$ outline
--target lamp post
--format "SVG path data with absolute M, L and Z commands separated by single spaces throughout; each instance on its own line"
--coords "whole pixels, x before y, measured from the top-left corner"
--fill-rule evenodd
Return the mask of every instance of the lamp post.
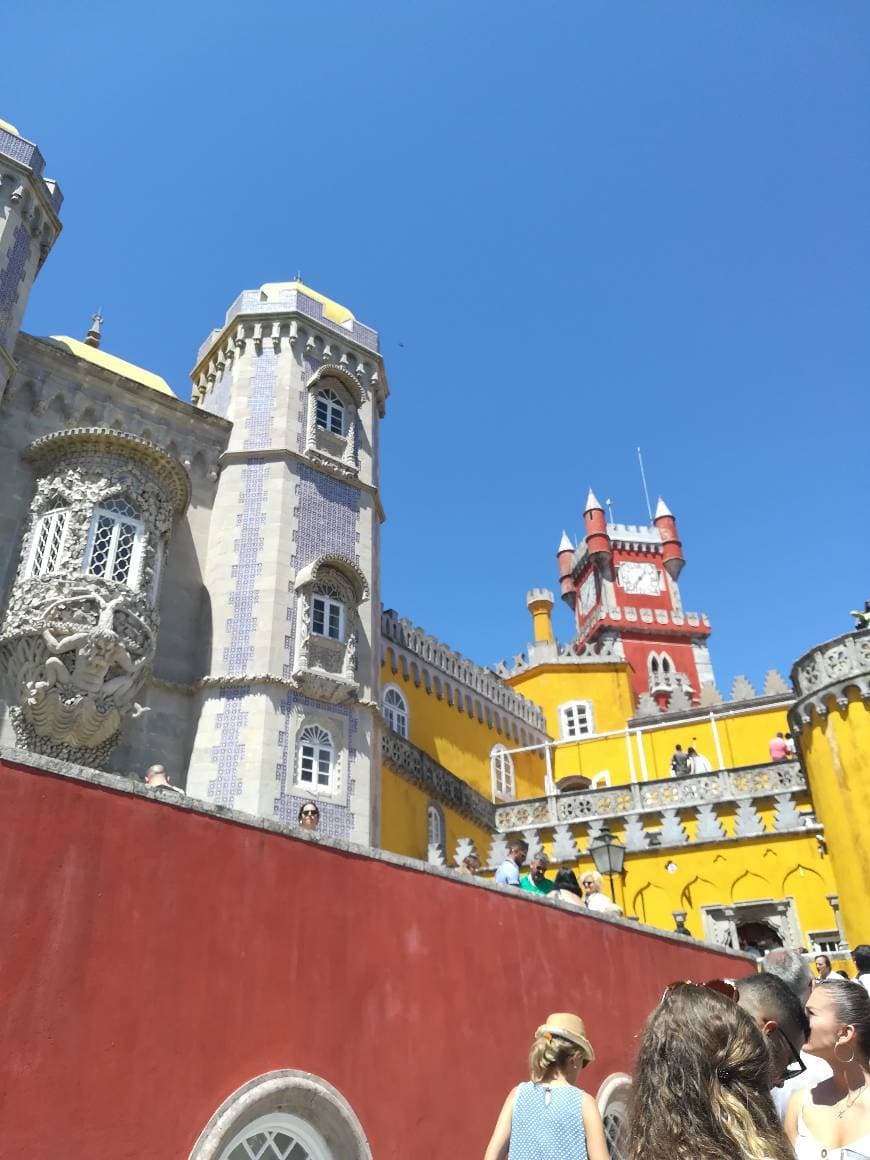
M 602 827 L 595 840 L 589 847 L 589 851 L 596 869 L 602 875 L 607 874 L 610 884 L 612 899 L 615 904 L 615 891 L 613 878 L 614 874 L 619 875 L 623 873 L 626 849 L 612 834 L 607 827 Z

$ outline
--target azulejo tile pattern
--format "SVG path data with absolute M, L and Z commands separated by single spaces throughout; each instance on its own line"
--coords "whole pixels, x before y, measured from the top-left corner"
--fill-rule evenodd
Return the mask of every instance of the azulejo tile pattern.
M 216 726 L 219 731 L 220 742 L 211 750 L 216 772 L 215 778 L 208 783 L 207 791 L 208 799 L 222 805 L 233 806 L 242 792 L 241 768 L 245 754 L 245 745 L 239 738 L 249 719 L 244 705 L 251 691 L 249 686 L 223 690 L 223 701 L 216 719 Z
M 4 329 L 13 312 L 30 255 L 31 244 L 27 229 L 24 225 L 18 225 L 15 231 L 6 266 L 0 275 L 0 332 Z
M 246 432 L 243 446 L 245 450 L 260 450 L 272 446 L 272 426 L 275 403 L 274 392 L 277 370 L 278 357 L 273 349 L 264 346 L 255 356 L 255 361 L 245 427 Z

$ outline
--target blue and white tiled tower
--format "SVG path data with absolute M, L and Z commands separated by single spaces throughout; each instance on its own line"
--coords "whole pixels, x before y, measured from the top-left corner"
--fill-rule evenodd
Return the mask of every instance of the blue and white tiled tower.
M 0 119 L 0 400 L 14 371 L 14 347 L 33 281 L 62 228 L 58 216 L 62 200 L 61 190 L 54 181 L 43 176 L 44 160 L 37 146 L 21 136 L 13 125 Z
M 210 667 L 198 695 L 200 704 L 187 785 L 191 794 L 263 816 L 295 823 L 302 800 L 315 798 L 321 809 L 321 832 L 369 844 L 377 842 L 379 559 L 378 429 L 388 395 L 376 332 L 358 322 L 349 311 L 296 281 L 243 292 L 201 348 L 193 375 L 195 404 L 233 421 L 229 448 L 222 458 L 203 583 L 210 599 L 201 630 L 210 637 Z

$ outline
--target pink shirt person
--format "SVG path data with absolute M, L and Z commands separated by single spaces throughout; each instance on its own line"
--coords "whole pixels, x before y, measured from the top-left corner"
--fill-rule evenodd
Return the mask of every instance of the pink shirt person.
M 771 761 L 778 761 L 785 760 L 788 755 L 788 745 L 784 738 L 782 733 L 777 733 L 775 737 L 769 742 L 769 750 Z

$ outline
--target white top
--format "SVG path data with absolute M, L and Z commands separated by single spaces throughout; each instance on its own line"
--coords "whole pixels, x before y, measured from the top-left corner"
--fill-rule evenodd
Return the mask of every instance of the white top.
M 850 1160 L 850 1157 L 870 1156 L 870 1133 L 842 1147 L 823 1145 L 812 1134 L 805 1122 L 802 1105 L 799 1114 L 797 1124 L 797 1137 L 794 1147 L 797 1160 Z
M 870 995 L 870 973 L 864 973 L 857 976 L 854 981 L 860 984 Z
M 779 1087 L 772 1089 L 771 1094 L 775 1106 L 781 1121 L 784 1121 L 788 1105 L 795 1092 L 815 1087 L 833 1074 L 830 1066 L 817 1056 L 811 1055 L 802 1051 L 800 1056 L 807 1069 L 803 1073 L 787 1080 Z
M 596 891 L 586 897 L 586 905 L 589 910 L 603 913 L 622 914 L 621 908 L 606 897 L 604 893 L 600 891 Z

